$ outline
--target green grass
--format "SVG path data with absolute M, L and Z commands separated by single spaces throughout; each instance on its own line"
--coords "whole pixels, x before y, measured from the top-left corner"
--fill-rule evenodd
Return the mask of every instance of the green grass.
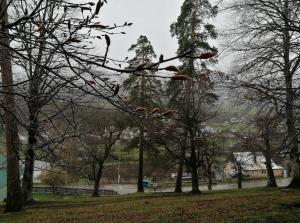
M 208 192 L 198 195 L 166 193 L 168 194 L 137 194 L 121 196 L 93 198 L 85 196 L 71 197 L 50 196 L 43 194 L 36 195 L 36 199 L 40 202 L 20 213 L 6 214 L 0 214 L 0 223 L 6 223 L 102 223 L 127 223 L 131 222 L 138 223 L 155 223 L 159 222 L 168 223 L 185 222 L 189 223 L 196 222 L 210 223 L 217 222 L 232 222 L 271 223 L 300 222 L 300 191 L 272 189 L 244 189 L 239 190 Z

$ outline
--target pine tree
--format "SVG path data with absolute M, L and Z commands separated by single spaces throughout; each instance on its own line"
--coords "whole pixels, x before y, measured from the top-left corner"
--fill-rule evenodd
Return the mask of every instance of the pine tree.
M 192 55 L 194 56 L 199 55 L 204 52 L 208 50 L 217 50 L 208 43 L 208 39 L 213 39 L 217 38 L 217 34 L 215 28 L 212 24 L 206 22 L 206 20 L 216 16 L 218 8 L 212 6 L 209 0 L 186 0 L 183 4 L 181 8 L 181 13 L 177 19 L 177 21 L 171 25 L 171 33 L 173 37 L 177 37 L 179 47 L 176 54 L 180 55 L 188 50 L 193 50 Z M 181 61 L 189 75 L 195 75 L 197 64 L 195 64 L 196 59 L 186 58 L 182 58 Z M 201 65 L 204 66 L 203 62 Z
M 183 128 L 186 144 L 185 148 L 189 150 L 189 161 L 187 162 L 192 172 L 192 192 L 199 193 L 198 173 L 198 169 L 200 165 L 196 152 L 196 144 L 194 140 L 195 136 L 199 133 L 201 123 L 210 116 L 205 107 L 214 103 L 217 98 L 212 91 L 213 89 L 213 84 L 209 75 L 209 71 L 206 63 L 197 61 L 194 57 L 208 51 L 217 51 L 207 42 L 210 38 L 214 40 L 217 36 L 214 26 L 206 21 L 217 14 L 217 7 L 213 7 L 209 0 L 185 0 L 182 6 L 180 14 L 176 22 L 171 25 L 171 33 L 173 37 L 177 37 L 179 47 L 177 53 L 179 55 L 189 50 L 192 50 L 192 58 L 181 58 L 182 68 L 180 72 L 191 77 L 194 81 L 177 82 L 172 80 L 169 84 L 168 93 L 170 97 L 169 106 L 177 109 L 180 125 Z M 182 157 L 178 170 L 178 177 L 182 176 L 184 161 L 184 157 Z M 175 191 L 180 193 L 181 189 L 181 179 L 177 179 Z M 212 58 L 209 62 L 215 62 Z M 186 154 L 185 150 L 182 154 Z
M 145 112 L 149 113 L 152 109 L 161 105 L 162 86 L 161 81 L 155 78 L 146 76 L 152 73 L 151 71 L 141 71 L 135 74 L 131 74 L 128 79 L 124 81 L 123 85 L 129 92 L 129 101 L 135 104 L 135 106 L 145 108 Z M 129 49 L 129 52 L 134 52 L 135 56 L 129 62 L 131 67 L 137 67 L 141 65 L 146 66 L 150 65 L 157 56 L 156 55 L 152 46 L 150 42 L 146 36 L 141 35 L 137 41 L 137 43 L 132 45 Z M 139 157 L 138 180 L 138 192 L 144 192 L 143 183 L 144 149 L 144 137 L 145 127 L 143 123 L 139 123 Z

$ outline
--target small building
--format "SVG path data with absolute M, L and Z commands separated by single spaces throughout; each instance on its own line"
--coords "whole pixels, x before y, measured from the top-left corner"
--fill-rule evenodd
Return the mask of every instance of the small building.
M 237 175 L 237 164 L 241 165 L 242 172 L 244 176 L 251 178 L 263 178 L 267 177 L 266 161 L 264 155 L 260 152 L 237 152 L 233 153 L 233 159 L 232 161 L 227 163 L 225 167 L 224 171 L 226 178 L 231 178 Z M 272 167 L 275 177 L 279 177 L 283 176 L 283 174 L 284 170 L 282 166 L 277 165 L 273 160 L 271 160 L 272 163 Z

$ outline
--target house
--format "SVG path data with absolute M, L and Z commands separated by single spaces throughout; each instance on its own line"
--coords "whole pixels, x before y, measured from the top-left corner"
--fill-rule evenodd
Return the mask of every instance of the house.
M 226 178 L 230 178 L 236 176 L 238 172 L 237 171 L 237 164 L 241 165 L 242 172 L 244 176 L 246 176 L 250 178 L 262 178 L 267 177 L 267 171 L 265 163 L 266 161 L 264 155 L 260 152 L 234 152 L 233 155 L 233 161 L 227 163 L 224 170 L 225 176 Z M 272 164 L 272 167 L 275 177 L 278 177 L 283 176 L 284 168 L 276 164 L 273 160 L 271 160 Z

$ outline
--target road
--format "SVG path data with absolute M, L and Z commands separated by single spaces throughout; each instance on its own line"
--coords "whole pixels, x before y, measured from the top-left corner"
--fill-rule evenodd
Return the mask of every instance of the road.
M 132 184 L 119 184 L 121 185 L 114 184 L 110 184 L 108 185 L 104 185 L 100 188 L 103 189 L 110 189 L 114 190 L 120 194 L 121 195 L 127 194 L 134 193 L 138 190 L 137 189 L 136 185 Z M 267 180 L 256 180 L 254 181 L 247 181 L 243 182 L 243 188 L 249 188 L 262 187 L 266 186 L 267 182 Z M 234 189 L 238 188 L 236 183 L 231 183 L 229 184 L 219 184 L 213 185 L 213 190 L 219 190 Z M 287 186 L 290 182 L 291 178 L 281 178 L 276 180 L 279 187 L 283 187 Z M 175 189 L 173 188 L 165 188 L 161 189 L 157 189 L 156 192 L 171 192 Z M 201 191 L 206 191 L 208 190 L 206 185 L 202 185 L 199 187 Z M 183 191 L 186 192 L 191 191 L 191 186 L 185 186 L 187 187 L 183 187 Z M 153 192 L 153 190 L 151 189 L 146 189 L 146 191 Z

